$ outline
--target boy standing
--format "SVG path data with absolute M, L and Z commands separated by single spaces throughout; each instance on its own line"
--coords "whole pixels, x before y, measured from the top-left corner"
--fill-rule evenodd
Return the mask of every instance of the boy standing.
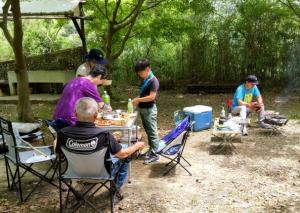
M 151 70 L 149 61 L 147 59 L 143 59 L 138 61 L 135 65 L 135 71 L 137 74 L 143 81 L 140 87 L 140 96 L 134 99 L 133 100 L 133 105 L 138 107 L 141 116 L 142 122 L 148 138 L 148 142 L 150 147 L 148 151 L 142 155 L 148 158 L 144 162 L 144 164 L 150 164 L 159 160 L 159 156 L 154 153 L 158 150 L 159 139 L 157 127 L 157 113 L 156 100 L 157 94 L 159 87 L 159 82 L 157 78 L 156 78 Z

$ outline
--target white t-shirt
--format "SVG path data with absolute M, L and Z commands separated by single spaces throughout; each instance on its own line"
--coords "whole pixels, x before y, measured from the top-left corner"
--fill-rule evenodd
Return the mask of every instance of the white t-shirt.
M 91 70 L 90 66 L 86 63 L 82 63 L 84 64 L 81 64 L 78 68 L 76 72 L 76 77 L 81 76 L 85 76 L 89 75 L 89 74 Z

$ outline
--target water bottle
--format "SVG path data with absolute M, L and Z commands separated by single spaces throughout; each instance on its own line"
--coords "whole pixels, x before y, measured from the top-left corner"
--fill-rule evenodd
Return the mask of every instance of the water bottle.
M 228 120 L 231 119 L 232 119 L 232 113 L 228 113 Z
M 132 101 L 129 97 L 128 101 L 127 110 L 128 113 L 133 113 L 134 110 Z
M 110 103 L 110 97 L 107 92 L 108 91 L 104 91 L 103 100 L 104 104 L 103 111 L 106 112 L 110 111 L 111 108 Z
M 224 124 L 224 123 L 226 120 L 226 116 L 224 107 L 223 106 L 220 114 L 219 123 L 220 124 Z
M 103 97 L 103 102 L 106 104 L 110 105 L 110 97 L 107 92 L 105 89 Z

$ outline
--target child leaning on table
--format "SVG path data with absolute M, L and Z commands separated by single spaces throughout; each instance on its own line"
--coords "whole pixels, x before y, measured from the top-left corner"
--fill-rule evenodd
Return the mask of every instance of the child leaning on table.
M 148 142 L 150 147 L 148 151 L 142 154 L 142 156 L 147 157 L 143 164 L 149 164 L 155 162 L 159 160 L 159 156 L 154 153 L 158 150 L 159 139 L 157 127 L 157 112 L 156 101 L 157 95 L 159 88 L 159 81 L 154 75 L 150 67 L 150 62 L 146 59 L 142 59 L 137 61 L 135 65 L 135 71 L 139 77 L 143 80 L 140 87 L 140 96 L 133 99 L 133 105 L 138 107 L 139 112 L 141 117 L 143 126 L 146 132 L 148 138 Z

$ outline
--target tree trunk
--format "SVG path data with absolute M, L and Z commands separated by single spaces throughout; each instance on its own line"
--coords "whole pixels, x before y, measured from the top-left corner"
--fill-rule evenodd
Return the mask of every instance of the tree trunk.
M 111 58 L 112 54 L 112 49 L 113 41 L 112 43 L 114 31 L 113 28 L 113 23 L 109 23 L 109 27 L 106 40 L 106 58 L 108 59 L 108 63 L 106 67 L 107 67 L 109 73 L 111 72 L 112 64 L 113 64 L 112 57 Z
M 21 16 L 20 7 L 20 0 L 12 0 L 11 5 L 13 15 L 14 25 L 13 49 L 15 56 L 15 71 L 17 79 L 18 85 L 18 120 L 25 122 L 33 122 L 33 115 L 30 102 L 29 95 L 28 73 L 27 72 L 24 54 L 23 49 L 23 33 Z

